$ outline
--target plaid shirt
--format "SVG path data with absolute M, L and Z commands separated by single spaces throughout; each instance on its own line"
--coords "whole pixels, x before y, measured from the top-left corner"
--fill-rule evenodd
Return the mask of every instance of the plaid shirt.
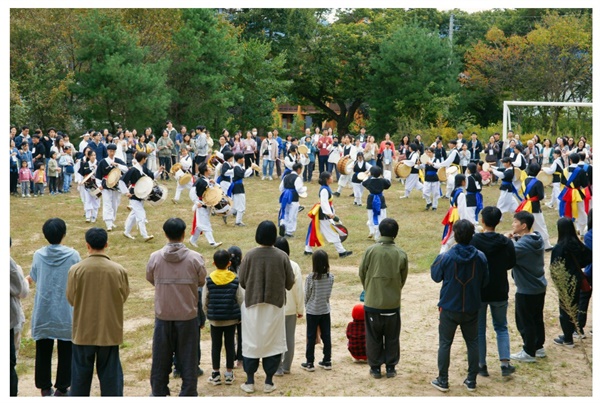
M 346 333 L 348 340 L 348 349 L 354 359 L 367 360 L 366 350 L 366 346 L 365 325 L 364 320 L 356 321 L 348 323 Z

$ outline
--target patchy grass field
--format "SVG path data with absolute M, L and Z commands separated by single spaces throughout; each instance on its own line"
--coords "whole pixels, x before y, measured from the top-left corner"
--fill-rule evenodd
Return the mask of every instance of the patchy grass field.
M 439 251 L 442 229 L 441 222 L 449 202 L 441 199 L 438 212 L 424 211 L 425 202 L 417 190 L 407 199 L 398 199 L 404 192 L 404 186 L 395 180 L 391 189 L 385 192 L 389 217 L 395 218 L 401 227 L 396 243 L 407 252 L 409 259 L 409 274 L 402 298 L 401 358 L 397 378 L 376 380 L 368 376 L 368 365 L 353 363 L 346 347 L 345 329 L 362 289 L 357 273 L 362 253 L 373 241 L 367 239 L 366 194 L 363 207 L 354 206 L 350 187 L 344 190 L 341 197 L 334 199 L 334 208 L 351 234 L 343 245 L 355 254 L 340 260 L 331 244 L 325 245 L 336 279 L 332 299 L 333 371 L 308 373 L 299 368 L 304 358 L 306 328 L 304 319 L 299 320 L 296 331 L 296 346 L 292 374 L 275 379 L 275 396 L 437 396 L 442 394 L 428 384 L 437 374 L 437 302 L 440 286 L 429 278 L 429 266 Z M 499 370 L 495 338 L 491 321 L 488 317 L 488 356 L 489 378 L 478 378 L 478 391 L 471 393 L 461 386 L 466 374 L 466 348 L 458 331 L 455 339 L 450 370 L 450 396 L 592 396 L 592 374 L 584 359 L 583 349 L 592 354 L 592 338 L 576 342 L 576 349 L 566 349 L 553 344 L 551 340 L 559 334 L 557 293 L 551 282 L 547 264 L 548 287 L 545 310 L 547 357 L 534 364 L 516 364 L 517 370 L 513 377 L 502 378 Z M 161 229 L 165 218 L 176 216 L 183 218 L 190 227 L 192 220 L 191 203 L 185 191 L 177 206 L 169 200 L 159 207 L 146 206 L 149 233 L 155 236 L 154 241 L 145 244 L 135 229 L 136 240 L 125 239 L 122 234 L 127 211 L 124 197 L 117 216 L 118 229 L 110 233 L 108 255 L 128 270 L 131 293 L 125 305 L 125 331 L 121 354 L 125 378 L 125 396 L 149 396 L 154 289 L 145 279 L 145 266 L 150 253 L 162 247 L 166 241 Z M 11 198 L 10 229 L 13 244 L 11 255 L 28 275 L 34 251 L 47 244 L 40 230 L 46 218 L 61 217 L 67 222 L 68 232 L 64 243 L 86 256 L 84 233 L 92 224 L 85 223 L 82 203 L 74 189 L 71 194 L 27 199 Z M 279 181 L 262 181 L 258 178 L 244 179 L 247 196 L 247 209 L 243 220 L 248 226 L 241 228 L 233 226 L 233 220 L 226 226 L 219 217 L 211 218 L 215 237 L 226 248 L 235 244 L 245 252 L 255 246 L 254 235 L 257 224 L 263 220 L 277 221 Z M 231 396 L 246 395 L 239 387 L 246 377 L 241 368 L 235 371 L 237 378 L 233 386 L 212 386 L 206 382 L 211 368 L 209 327 L 203 330 L 201 366 L 206 374 L 199 378 L 198 391 L 201 396 Z M 30 327 L 26 322 L 17 366 L 20 396 L 40 396 L 34 382 L 35 344 L 30 337 Z M 314 180 L 309 186 L 309 197 L 300 201 L 307 209 L 300 213 L 296 236 L 290 239 L 291 259 L 299 263 L 305 276 L 311 271 L 309 258 L 302 255 L 308 222 L 307 211 L 317 200 L 318 185 Z M 514 323 L 514 285 L 511 280 L 509 319 L 512 352 L 521 349 L 521 340 Z M 557 211 L 544 208 L 552 243 L 556 240 Z M 484 205 L 495 205 L 498 195 L 498 187 L 484 188 Z M 213 250 L 201 236 L 198 249 L 205 257 L 209 271 Z M 23 301 L 27 319 L 31 317 L 34 287 L 29 297 Z M 506 214 L 498 229 L 502 233 L 510 230 L 511 216 Z M 261 394 L 264 375 L 259 369 L 256 382 L 257 394 Z M 175 378 L 170 384 L 172 395 L 179 394 L 180 380 Z M 175 183 L 167 182 L 170 200 L 174 194 Z M 99 396 L 98 380 L 94 380 L 92 395 Z M 586 332 L 592 329 L 593 321 L 590 313 Z M 322 359 L 318 344 L 315 358 Z M 104 227 L 100 210 L 98 226 Z

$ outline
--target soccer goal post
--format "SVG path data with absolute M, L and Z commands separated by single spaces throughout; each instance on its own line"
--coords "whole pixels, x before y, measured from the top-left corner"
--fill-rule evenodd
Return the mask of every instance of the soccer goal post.
M 594 103 L 588 102 L 559 102 L 525 101 L 504 101 L 503 106 L 503 141 L 506 141 L 506 138 L 508 130 L 512 129 L 511 125 L 510 112 L 510 106 L 549 106 L 572 107 L 592 107 Z

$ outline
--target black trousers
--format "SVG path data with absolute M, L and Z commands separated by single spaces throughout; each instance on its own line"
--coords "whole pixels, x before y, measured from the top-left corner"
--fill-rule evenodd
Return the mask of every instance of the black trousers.
M 315 347 L 317 331 L 317 328 L 320 328 L 321 334 L 321 339 L 323 343 L 323 362 L 331 362 L 331 351 L 332 347 L 331 342 L 331 318 L 329 313 L 322 315 L 314 315 L 306 314 L 307 333 L 306 359 L 308 363 L 314 363 L 315 357 Z
M 312 180 L 312 177 L 315 166 L 315 162 L 313 161 L 314 162 L 310 162 L 304 167 L 303 176 L 303 181 L 307 182 Z
M 537 350 L 543 347 L 545 340 L 545 329 L 543 317 L 543 311 L 545 299 L 545 292 L 540 294 L 531 295 L 515 293 L 515 319 L 518 330 L 523 340 L 523 348 L 526 353 L 534 357 Z
M 35 384 L 38 389 L 48 389 L 53 386 L 51 376 L 52 358 L 54 343 L 54 339 L 42 339 L 36 341 L 35 379 Z M 71 384 L 71 371 L 72 341 L 57 340 L 58 358 L 55 387 L 64 392 Z
M 197 396 L 197 366 L 199 333 L 197 318 L 185 321 L 166 321 L 155 318 L 155 324 L 152 347 L 152 365 L 150 378 L 153 396 L 170 396 L 168 385 L 171 371 L 173 354 L 177 356 L 182 382 L 180 396 Z
M 396 366 L 400 358 L 400 347 L 399 338 L 401 327 L 401 322 L 399 310 L 392 315 L 365 311 L 366 345 L 367 357 L 369 366 L 379 368 L 383 363 L 387 367 Z
M 243 359 L 242 348 L 242 324 L 241 322 L 236 325 L 236 336 L 237 342 L 236 355 L 236 359 L 240 361 L 244 360 Z
M 587 322 L 587 313 L 589 305 L 590 300 L 592 295 L 592 290 L 588 292 L 580 291 L 579 301 L 578 308 L 578 319 L 577 317 L 578 325 L 578 329 L 581 334 L 583 331 Z
M 247 377 L 246 383 L 250 384 L 254 384 L 254 375 L 258 369 L 259 365 L 259 361 L 262 360 L 263 369 L 266 375 L 265 383 L 273 384 L 272 379 L 273 376 L 279 367 L 281 360 L 281 353 L 273 356 L 260 358 L 253 358 L 243 357 L 243 368 L 246 373 Z
M 319 169 L 319 174 L 323 173 L 323 172 L 327 171 L 328 163 L 327 164 L 328 159 L 328 155 L 324 155 L 324 156 L 319 155 L 318 157 Z
M 14 340 L 14 327 L 10 331 L 10 396 L 17 396 L 18 392 L 18 378 L 15 367 L 16 367 L 16 352 Z
M 439 322 L 439 335 L 438 364 L 439 378 L 443 381 L 448 382 L 448 371 L 450 363 L 450 350 L 453 342 L 457 327 L 461 327 L 461 332 L 467 348 L 468 372 L 467 380 L 475 381 L 478 373 L 479 366 L 478 331 L 477 327 L 478 323 L 478 311 L 468 313 L 458 312 L 454 312 L 440 309 Z
M 100 386 L 101 396 L 123 396 L 123 373 L 119 353 L 119 346 L 73 345 L 72 366 L 72 385 L 69 396 L 89 396 L 90 392 L 95 363 Z
M 573 342 L 573 333 L 575 332 L 576 328 L 575 324 L 578 318 L 571 318 L 568 313 L 564 308 L 566 302 L 567 306 L 575 307 L 575 309 L 579 310 L 580 294 L 581 281 L 577 281 L 576 284 L 575 291 L 569 301 L 559 301 L 559 319 L 562 331 L 563 331 L 564 339 L 567 342 Z
M 237 324 L 228 326 L 210 326 L 211 340 L 211 347 L 212 367 L 214 371 L 218 371 L 220 368 L 221 351 L 223 346 L 223 338 L 224 340 L 226 355 L 226 369 L 234 369 L 235 353 L 235 342 L 234 337 Z
M 254 154 L 244 154 L 245 168 L 246 169 L 251 167 L 251 165 L 254 160 Z
M 10 172 L 10 194 L 15 193 L 17 192 L 18 180 L 18 172 Z

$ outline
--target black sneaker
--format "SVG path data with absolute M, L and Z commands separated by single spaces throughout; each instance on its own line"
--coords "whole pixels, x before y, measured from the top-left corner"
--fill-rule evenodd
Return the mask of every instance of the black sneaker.
M 305 208 L 304 206 L 299 206 L 298 211 L 299 212 L 303 211 Z
M 388 378 L 392 378 L 396 376 L 397 374 L 397 373 L 394 366 L 386 366 L 386 377 Z
M 433 206 L 432 211 L 437 211 L 437 209 L 438 208 L 434 207 Z
M 338 192 L 333 192 L 332 195 L 338 197 L 340 196 L 340 193 Z
M 41 396 L 44 397 L 50 397 L 54 395 L 54 391 L 53 388 L 49 388 L 47 389 L 42 389 L 41 392 Z
M 222 383 L 221 379 L 220 372 L 216 371 L 213 371 L 210 378 L 208 380 L 209 383 L 216 386 L 221 384 Z
M 339 253 L 339 257 L 342 258 L 344 258 L 348 256 L 352 255 L 353 252 L 351 251 L 344 251 L 346 252 Z
M 284 238 L 285 234 L 286 229 L 284 224 L 281 224 L 279 227 L 279 236 Z
M 509 364 L 506 366 L 501 366 L 502 376 L 509 376 L 513 374 L 515 372 L 516 368 L 513 366 Z
M 476 381 L 472 380 L 465 379 L 463 383 L 463 384 L 469 392 L 470 391 L 475 391 L 476 389 Z
M 430 203 L 426 204 L 425 211 L 426 209 L 426 211 L 430 209 L 432 205 L 433 204 Z
M 370 374 L 373 378 L 377 379 L 381 379 L 382 375 L 381 374 L 381 369 L 377 367 L 372 367 L 370 370 Z
M 304 250 L 304 255 L 307 256 L 309 256 L 313 254 L 313 252 L 305 251 Z
M 564 340 L 564 335 L 561 335 L 559 336 L 553 340 L 555 344 L 561 346 L 569 348 L 573 348 L 574 346 L 574 345 L 573 341 L 568 342 Z
M 489 373 L 487 367 L 487 365 L 482 366 L 484 367 L 479 367 L 478 374 L 481 376 L 485 377 L 489 377 Z
M 302 363 L 301 365 L 302 369 L 303 369 L 309 372 L 313 372 L 315 371 L 314 364 L 312 363 Z
M 327 370 L 331 370 L 332 368 L 332 366 L 331 361 L 326 361 L 328 362 L 323 361 L 319 361 L 321 362 L 318 362 L 318 366 L 323 369 Z
M 445 382 L 440 380 L 440 378 L 438 377 L 430 382 L 432 386 L 442 392 L 447 392 L 449 389 L 449 385 L 447 381 Z

